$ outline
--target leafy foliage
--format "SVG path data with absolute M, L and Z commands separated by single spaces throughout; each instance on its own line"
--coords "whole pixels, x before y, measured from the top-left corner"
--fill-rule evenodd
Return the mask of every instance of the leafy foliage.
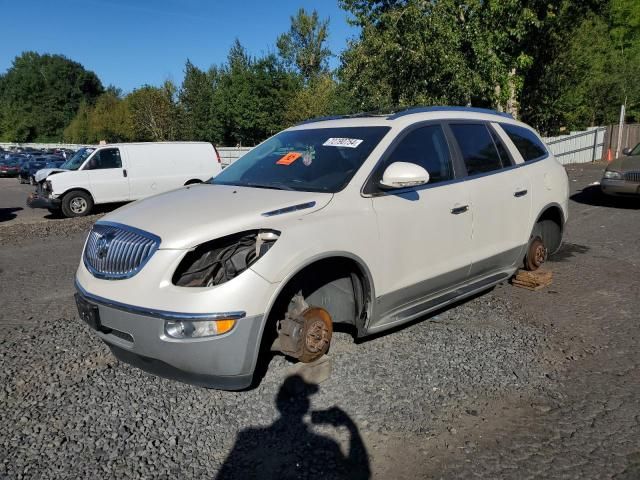
M 288 66 L 295 66 L 297 70 L 307 82 L 328 71 L 327 61 L 331 54 L 330 49 L 325 46 L 328 36 L 328 20 L 321 20 L 316 10 L 309 14 L 301 7 L 295 17 L 291 17 L 291 24 L 289 32 L 283 34 L 278 37 L 277 44 L 280 55 Z
M 63 130 L 75 115 L 81 103 L 91 104 L 103 91 L 103 87 L 97 76 L 92 72 L 86 70 L 83 66 L 60 55 L 43 55 L 33 52 L 26 52 L 14 59 L 12 66 L 0 79 L 0 135 L 3 139 L 11 141 L 55 141 L 61 139 Z
M 226 61 L 205 71 L 186 60 L 183 83 L 178 87 L 169 82 L 160 87 L 145 85 L 124 96 L 114 86 L 104 90 L 97 76 L 65 57 L 27 52 L 15 58 L 13 65 L 0 79 L 0 138 L 13 141 L 58 140 L 64 135 L 65 140 L 83 143 L 144 140 L 201 140 L 230 145 L 253 145 L 284 128 L 311 117 L 368 111 L 389 111 L 413 105 L 449 104 L 489 107 L 512 112 L 547 134 L 617 121 L 620 104 L 627 103 L 627 121 L 640 121 L 640 1 L 630 0 L 338 0 L 358 32 L 341 54 L 341 65 L 335 72 L 329 71 L 329 21 L 300 8 L 290 19 L 289 29 L 277 38 L 277 53 L 252 58 L 237 39 L 230 48 Z

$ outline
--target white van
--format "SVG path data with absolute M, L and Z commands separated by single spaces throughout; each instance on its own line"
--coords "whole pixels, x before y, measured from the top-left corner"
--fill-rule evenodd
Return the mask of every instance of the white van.
M 36 175 L 37 190 L 28 197 L 27 204 L 33 208 L 46 208 L 55 213 L 60 211 L 67 217 L 83 216 L 90 213 L 94 205 L 115 202 L 126 202 L 136 200 L 191 184 L 203 182 L 217 175 L 222 170 L 218 152 L 210 142 L 156 142 L 152 143 L 132 143 L 112 144 L 83 148 L 58 169 L 39 170 Z

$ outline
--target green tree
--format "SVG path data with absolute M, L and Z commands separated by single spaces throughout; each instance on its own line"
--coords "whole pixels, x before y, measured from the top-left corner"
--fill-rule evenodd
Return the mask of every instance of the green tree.
M 480 0 L 437 0 L 426 2 L 422 0 L 382 1 L 342 0 L 341 5 L 353 15 L 352 23 L 360 27 L 360 37 L 350 42 L 342 57 L 341 77 L 357 101 L 356 108 L 367 110 L 391 109 L 419 104 L 423 105 L 440 104 L 487 106 L 503 109 L 510 107 L 515 110 L 524 72 L 531 64 L 532 59 L 519 46 L 529 29 L 536 25 L 537 17 L 527 3 L 516 0 L 488 1 Z
M 119 142 L 128 141 L 133 138 L 133 124 L 128 104 L 119 96 L 117 91 L 109 90 L 98 98 L 95 105 L 89 112 L 89 142 L 98 142 L 102 140 L 109 142 Z
M 281 34 L 277 40 L 277 48 L 286 65 L 290 67 L 295 67 L 307 82 L 313 78 L 328 71 L 328 59 L 331 55 L 331 50 L 325 46 L 328 38 L 328 31 L 329 19 L 321 20 L 316 10 L 309 14 L 301 7 L 295 16 L 290 17 L 291 24 L 289 32 Z
M 68 126 L 64 129 L 63 136 L 64 141 L 71 143 L 78 143 L 82 144 L 90 142 L 90 131 L 89 122 L 90 108 L 86 102 L 81 102 L 75 117 L 71 121 Z
M 274 54 L 256 59 L 250 57 L 237 39 L 229 53 L 226 64 L 217 69 L 215 91 L 212 106 L 212 113 L 222 124 L 221 140 L 228 145 L 253 145 L 276 133 L 284 127 L 286 108 L 290 99 L 300 87 L 300 82 L 296 75 L 283 69 Z
M 0 109 L 3 118 L 0 122 L 1 136 L 10 140 L 31 141 L 36 140 L 41 141 L 60 140 L 64 129 L 72 119 L 83 101 L 90 104 L 103 92 L 103 87 L 95 73 L 88 71 L 80 64 L 60 55 L 40 54 L 33 52 L 26 52 L 14 59 L 13 63 L 0 82 Z M 11 127 L 14 123 L 17 127 Z
M 640 89 L 637 80 L 640 70 L 640 31 L 639 27 L 640 3 L 634 0 L 594 0 L 582 2 L 563 1 L 545 20 L 540 35 L 528 42 L 535 62 L 525 78 L 523 93 L 523 119 L 547 134 L 555 134 L 562 130 L 581 129 L 591 125 L 601 125 L 617 122 L 620 105 L 627 99 L 629 120 L 640 120 Z
M 307 85 L 295 92 L 289 101 L 284 119 L 287 125 L 292 125 L 311 118 L 347 113 L 348 109 L 341 104 L 339 86 L 330 75 L 326 74 L 315 78 Z
M 214 84 L 217 74 L 216 69 L 204 72 L 187 60 L 185 67 L 185 76 L 178 96 L 180 105 L 184 112 L 184 123 L 182 127 L 182 139 L 189 140 L 214 141 L 219 134 L 219 120 L 212 114 L 212 104 L 214 100 Z
M 178 108 L 175 101 L 176 87 L 169 80 L 160 88 L 147 85 L 135 90 L 125 98 L 131 113 L 132 129 L 132 136 L 134 140 L 143 141 L 162 141 L 175 140 L 177 137 L 179 121 Z

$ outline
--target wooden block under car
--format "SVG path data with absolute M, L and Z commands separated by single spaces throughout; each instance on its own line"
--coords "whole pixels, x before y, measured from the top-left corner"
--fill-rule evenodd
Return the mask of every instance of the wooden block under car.
M 534 291 L 537 291 L 553 283 L 553 273 L 550 271 L 540 269 L 535 271 L 518 270 L 517 274 L 512 280 L 512 285 Z

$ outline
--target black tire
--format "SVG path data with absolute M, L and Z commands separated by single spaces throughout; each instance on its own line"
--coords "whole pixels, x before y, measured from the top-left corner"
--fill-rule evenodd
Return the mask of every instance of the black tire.
M 91 196 L 87 193 L 79 190 L 75 190 L 67 193 L 63 198 L 61 206 L 63 215 L 66 217 L 79 217 L 88 215 L 92 210 L 94 203 Z

